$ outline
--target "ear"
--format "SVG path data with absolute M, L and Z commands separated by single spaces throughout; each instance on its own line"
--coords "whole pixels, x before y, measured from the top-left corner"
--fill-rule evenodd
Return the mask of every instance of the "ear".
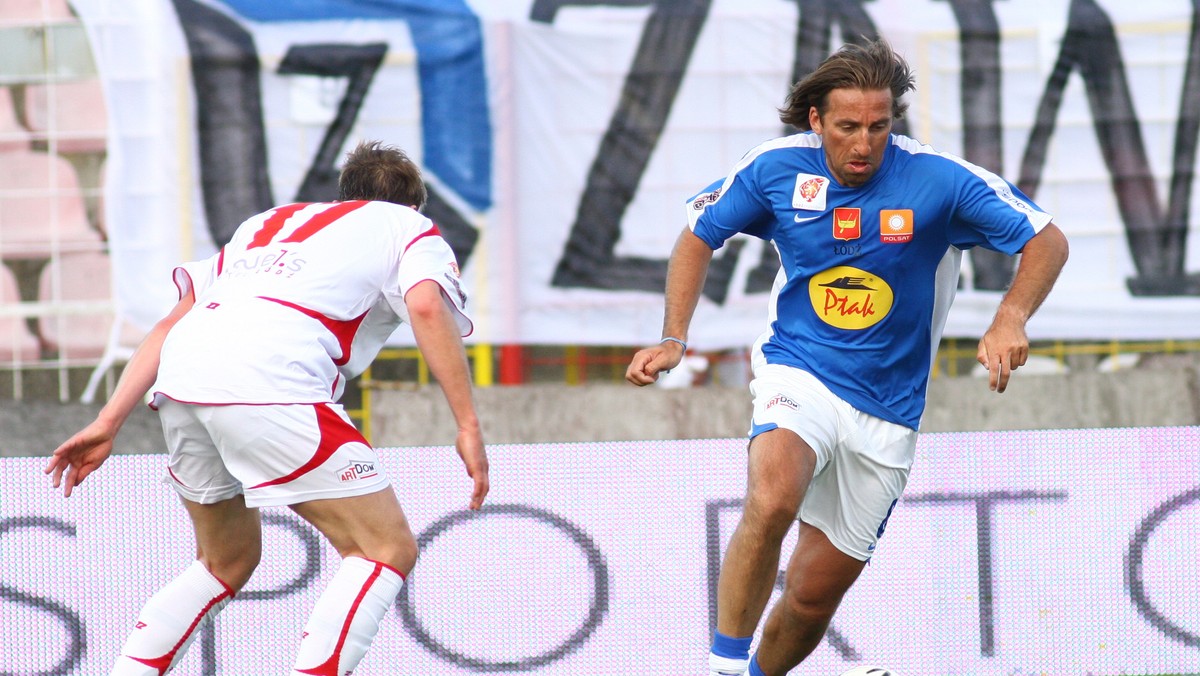
M 815 106 L 811 106 L 808 115 L 810 128 L 817 133 L 821 133 L 821 122 L 818 110 Z

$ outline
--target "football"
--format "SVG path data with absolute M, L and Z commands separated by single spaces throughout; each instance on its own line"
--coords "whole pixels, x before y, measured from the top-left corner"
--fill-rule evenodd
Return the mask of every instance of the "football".
M 841 676 L 897 676 L 897 674 L 891 670 L 877 667 L 867 666 L 859 666 L 843 673 Z

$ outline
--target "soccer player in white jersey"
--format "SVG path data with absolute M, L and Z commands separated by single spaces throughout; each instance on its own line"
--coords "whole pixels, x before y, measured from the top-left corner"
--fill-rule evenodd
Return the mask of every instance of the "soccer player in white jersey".
M 780 117 L 804 132 L 763 143 L 745 155 L 719 188 L 689 202 L 689 223 L 676 242 L 668 268 L 662 343 L 637 352 L 626 373 L 628 381 L 643 387 L 680 362 L 712 253 L 734 234 L 745 233 L 773 242 L 782 266 L 770 299 L 769 326 L 754 347 L 748 484 L 741 518 L 729 544 L 719 576 L 717 625 L 709 660 L 710 673 L 782 676 L 817 648 L 841 600 L 869 560 L 906 483 L 912 463 L 931 365 L 954 291 L 960 251 L 978 245 L 1021 257 L 1017 272 L 977 350 L 977 360 L 989 369 L 989 388 L 1003 393 L 1012 371 L 1025 363 L 1029 351 L 1025 325 L 1049 292 L 1067 258 L 1068 242 L 1050 217 L 1013 186 L 987 170 L 890 132 L 907 107 L 900 98 L 914 87 L 910 67 L 884 41 L 844 46 L 794 87 Z M 800 536 L 786 569 L 783 596 L 768 615 L 756 653 L 750 656 L 751 641 L 774 588 L 784 535 L 798 518 Z
M 389 481 L 378 471 L 376 454 L 337 403 L 347 379 L 363 372 L 401 321 L 410 323 L 420 350 L 441 387 L 457 424 L 456 449 L 472 482 L 469 507 L 479 509 L 489 489 L 488 463 L 475 407 L 462 337 L 471 330 L 454 255 L 434 224 L 418 212 L 427 197 L 419 169 L 401 150 L 375 142 L 360 143 L 346 158 L 336 202 L 284 205 L 247 219 L 216 256 L 177 267 L 174 276 L 181 300 L 151 331 L 125 368 L 112 396 L 94 421 L 55 450 L 46 471 L 67 495 L 107 459 L 120 426 L 147 392 L 160 416 L 169 453 L 166 481 L 177 490 L 195 527 L 198 559 L 147 601 L 111 673 L 120 676 L 163 675 L 178 662 L 204 622 L 210 622 L 243 587 L 261 560 L 260 506 L 286 505 L 317 528 L 342 556 L 342 564 L 314 606 L 299 646 L 292 675 L 334 676 L 350 673 L 365 653 L 418 556 L 416 541 Z

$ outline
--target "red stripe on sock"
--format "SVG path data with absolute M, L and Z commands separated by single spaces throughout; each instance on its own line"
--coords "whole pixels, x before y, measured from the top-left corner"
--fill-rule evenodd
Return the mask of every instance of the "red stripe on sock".
M 179 650 L 215 605 L 226 598 L 232 598 L 233 594 L 229 587 L 222 580 L 221 584 L 225 587 L 226 591 L 213 598 L 194 619 L 181 638 L 169 652 L 161 656 L 153 658 L 142 658 L 126 655 L 130 659 L 146 665 L 157 670 L 160 676 L 164 676 Z
M 372 585 L 381 575 L 383 564 L 377 562 L 369 561 L 374 564 L 374 569 L 367 579 L 351 606 L 346 619 L 340 632 L 337 643 L 332 654 L 323 664 L 307 669 L 296 669 L 300 673 L 309 674 L 313 676 L 339 676 L 338 667 L 342 651 L 349 632 L 350 626 L 363 599 Z

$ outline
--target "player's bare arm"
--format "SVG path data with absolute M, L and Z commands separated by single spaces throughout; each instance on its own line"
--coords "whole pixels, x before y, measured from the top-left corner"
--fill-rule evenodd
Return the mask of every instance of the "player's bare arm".
M 713 253 L 712 249 L 689 229 L 685 228 L 677 240 L 669 262 L 666 286 L 663 337 L 669 337 L 686 342 L 690 323 L 698 303 Z M 665 340 L 658 344 L 641 350 L 635 354 L 626 373 L 626 380 L 638 386 L 648 385 L 656 381 L 660 373 L 670 370 L 679 364 L 684 355 L 684 345 L 673 340 Z
M 1025 328 L 1029 319 L 1040 306 L 1053 286 L 1068 256 L 1069 246 L 1066 238 L 1057 226 L 1050 222 L 1024 246 L 1014 281 L 1002 300 L 991 325 L 978 344 L 977 361 L 989 369 L 989 389 L 1001 393 L 1005 391 L 1012 371 L 1027 362 L 1029 343 Z
M 439 383 L 457 424 L 456 448 L 474 485 L 469 505 L 471 509 L 480 509 L 489 489 L 489 467 L 472 393 L 470 373 L 461 336 L 447 301 L 443 297 L 441 287 L 435 282 L 426 280 L 413 287 L 404 297 L 418 346 L 432 373 Z
M 74 488 L 103 463 L 111 453 L 116 435 L 133 410 L 141 401 L 155 381 L 162 344 L 171 328 L 193 306 L 192 294 L 187 294 L 147 335 L 123 370 L 113 394 L 98 414 L 96 419 L 62 444 L 53 452 L 44 472 L 52 475 L 54 488 L 63 487 L 64 497 L 70 497 Z

